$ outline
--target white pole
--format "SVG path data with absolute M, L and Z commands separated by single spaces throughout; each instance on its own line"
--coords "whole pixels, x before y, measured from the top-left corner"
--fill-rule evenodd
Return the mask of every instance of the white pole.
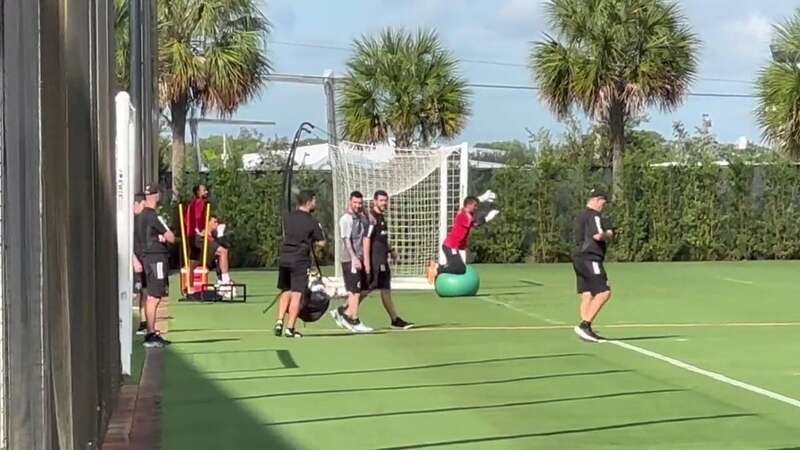
M 436 250 L 439 257 L 439 261 L 442 265 L 445 260 L 445 256 L 441 250 L 441 246 L 446 238 L 448 223 L 448 216 L 450 213 L 448 209 L 449 173 L 449 157 L 450 153 L 442 151 L 440 154 L 440 181 L 439 216 L 439 221 L 438 240 L 436 246 Z
M 462 143 L 460 146 L 460 173 L 459 180 L 460 184 L 459 199 L 459 206 L 468 195 L 469 189 L 469 150 L 469 143 Z
M 118 281 L 120 356 L 123 375 L 131 375 L 132 335 L 132 278 L 133 216 L 132 212 L 134 183 L 132 170 L 135 163 L 134 152 L 131 144 L 135 142 L 135 129 L 131 123 L 131 106 L 129 93 L 121 92 L 116 97 L 116 126 L 115 149 L 116 181 L 116 213 L 117 235 Z

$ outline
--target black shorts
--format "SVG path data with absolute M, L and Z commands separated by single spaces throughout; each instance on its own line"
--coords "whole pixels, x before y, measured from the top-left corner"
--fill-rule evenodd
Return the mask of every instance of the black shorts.
M 303 293 L 307 290 L 309 282 L 308 268 L 304 266 L 298 266 L 292 267 L 280 266 L 279 268 L 277 288 L 283 291 L 287 291 Z
M 369 277 L 369 290 L 391 290 L 391 271 L 388 263 L 384 262 L 372 262 L 371 273 Z
M 214 266 L 217 257 L 216 252 L 220 248 L 220 244 L 215 240 L 209 240 L 208 243 L 206 264 L 210 268 Z M 199 235 L 195 237 L 193 246 L 191 259 L 202 263 L 202 252 L 204 244 L 204 238 Z
M 143 262 L 145 278 L 145 285 L 147 289 L 148 296 L 158 298 L 167 297 L 169 293 L 169 277 L 168 273 L 169 263 L 169 255 L 165 254 L 153 254 L 151 255 L 146 255 Z
M 577 293 L 581 294 L 589 291 L 593 296 L 605 292 L 610 291 L 607 274 L 602 261 L 594 261 L 581 258 L 573 258 L 573 265 L 577 280 Z
M 142 292 L 142 290 L 146 288 L 146 278 L 144 272 L 133 272 L 133 294 L 138 294 Z
M 352 266 L 350 262 L 344 262 L 342 265 L 342 270 L 346 292 L 356 294 L 368 290 L 368 281 L 366 276 L 366 272 L 362 269 L 355 272 L 352 271 Z

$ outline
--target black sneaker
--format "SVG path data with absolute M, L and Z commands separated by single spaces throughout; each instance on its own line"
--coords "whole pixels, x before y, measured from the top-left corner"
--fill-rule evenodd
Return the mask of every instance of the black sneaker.
M 165 345 L 171 345 L 172 343 L 172 342 L 166 339 L 157 331 L 156 333 L 156 337 L 154 337 Z
M 303 336 L 300 332 L 290 328 L 285 328 L 283 331 L 283 336 L 289 338 L 302 338 Z
M 283 321 L 281 320 L 277 320 L 274 326 L 274 335 L 278 337 L 282 336 L 283 330 Z
M 578 338 L 585 342 L 596 343 L 600 341 L 599 337 L 591 330 L 591 326 L 583 323 L 573 328 Z
M 591 336 L 597 340 L 597 342 L 602 342 L 607 340 L 607 339 L 599 335 L 589 326 L 588 328 L 588 332 Z
M 407 330 L 412 328 L 414 327 L 414 323 L 404 321 L 402 318 L 398 317 L 396 319 L 391 322 L 391 327 L 397 329 Z
M 162 338 L 155 333 L 148 333 L 145 337 L 143 344 L 144 348 L 162 348 L 167 345 Z
M 136 332 L 137 335 L 145 335 L 147 332 L 147 323 L 145 322 L 140 322 L 140 323 Z

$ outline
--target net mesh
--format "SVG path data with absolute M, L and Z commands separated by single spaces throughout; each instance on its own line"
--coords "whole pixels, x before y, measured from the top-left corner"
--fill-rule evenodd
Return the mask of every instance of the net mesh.
M 464 146 L 429 149 L 399 149 L 386 146 L 371 146 L 344 142 L 330 148 L 330 157 L 333 174 L 336 218 L 340 217 L 346 209 L 350 192 L 357 190 L 365 194 L 366 208 L 371 208 L 372 193 L 378 190 L 386 190 L 390 196 L 390 206 L 387 212 L 391 245 L 399 255 L 392 268 L 394 275 L 410 278 L 423 278 L 427 262 L 437 256 L 441 239 L 449 226 L 465 191 L 461 156 Z M 338 260 L 340 241 L 337 236 L 336 242 L 337 252 L 337 275 L 341 275 Z

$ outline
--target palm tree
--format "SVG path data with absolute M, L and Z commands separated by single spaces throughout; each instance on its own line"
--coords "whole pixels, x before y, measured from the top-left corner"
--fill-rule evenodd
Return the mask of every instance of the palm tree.
M 115 72 L 118 89 L 129 90 L 129 57 L 130 53 L 129 48 L 130 43 L 129 34 L 129 15 L 128 0 L 115 0 L 115 20 L 114 24 L 115 44 Z
M 264 84 L 272 65 L 265 54 L 270 25 L 266 17 L 259 11 L 256 0 L 158 0 L 159 68 L 159 91 L 162 108 L 169 111 L 169 123 L 172 133 L 172 151 L 171 164 L 173 189 L 177 189 L 184 170 L 185 127 L 189 108 L 198 108 L 203 115 L 214 110 L 222 116 L 230 116 L 241 105 L 255 97 Z M 117 80 L 121 88 L 126 88 L 128 81 L 128 0 L 115 0 L 116 17 L 115 32 L 117 41 L 116 62 Z
M 759 100 L 756 112 L 758 122 L 762 129 L 765 140 L 771 144 L 775 144 L 786 154 L 797 161 L 800 157 L 800 9 L 795 15 L 775 27 L 775 35 L 772 47 L 774 60 L 762 69 L 756 84 L 756 89 Z
M 623 160 L 625 145 L 625 127 L 650 107 L 657 106 L 663 111 L 672 111 L 683 102 L 696 73 L 699 41 L 676 4 L 663 0 L 551 0 L 546 3 L 546 13 L 557 36 L 546 35 L 543 41 L 533 43 L 529 63 L 543 100 L 560 119 L 567 117 L 573 106 L 578 106 L 590 116 L 607 127 L 613 150 L 614 195 L 618 196 L 622 191 Z
M 347 78 L 339 94 L 339 110 L 343 125 L 343 137 L 353 141 L 370 143 L 385 142 L 392 138 L 397 146 L 408 147 L 415 145 L 425 146 L 441 138 L 452 139 L 464 129 L 469 113 L 469 93 L 464 79 L 459 75 L 457 60 L 444 48 L 435 32 L 421 30 L 414 34 L 398 29 L 387 29 L 375 37 L 363 37 L 354 41 L 354 54 L 347 64 L 348 69 Z

